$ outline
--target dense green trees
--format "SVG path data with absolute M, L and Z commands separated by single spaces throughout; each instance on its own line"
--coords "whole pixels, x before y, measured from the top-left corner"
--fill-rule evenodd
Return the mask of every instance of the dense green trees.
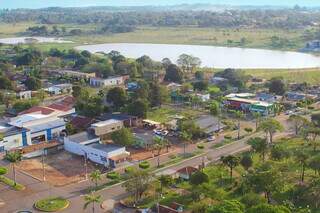
M 36 90 L 41 89 L 42 83 L 41 85 L 41 80 L 35 77 L 30 76 L 25 82 L 26 87 L 30 90 Z
M 136 116 L 140 118 L 145 118 L 147 117 L 147 113 L 149 108 L 149 104 L 147 100 L 143 99 L 139 99 L 134 101 L 128 105 L 128 113 L 131 115 Z
M 128 146 L 133 145 L 134 141 L 135 140 L 133 135 L 130 129 L 125 128 L 121 128 L 123 129 L 116 131 L 111 134 L 111 139 L 117 144 L 123 146 Z
M 110 89 L 107 94 L 107 101 L 112 104 L 115 109 L 118 110 L 126 104 L 127 100 L 127 96 L 126 92 L 123 88 L 119 87 L 115 87 L 111 89 Z
M 266 140 L 267 139 L 259 138 L 252 138 L 248 140 L 248 144 L 251 145 L 252 148 L 254 152 L 259 153 L 262 158 L 263 162 L 265 159 L 265 157 L 268 150 L 268 144 Z
M 233 175 L 233 169 L 237 166 L 239 165 L 240 161 L 239 157 L 231 155 L 227 155 L 229 156 L 222 156 L 221 159 L 222 163 L 228 167 L 229 167 L 230 171 L 230 179 L 232 179 Z
M 259 128 L 258 129 L 265 132 L 266 134 L 266 138 L 268 138 L 271 145 L 273 142 L 273 137 L 276 132 L 284 130 L 282 124 L 278 121 L 274 119 L 270 118 L 267 119 L 266 119 L 259 124 Z
M 169 64 L 166 68 L 166 72 L 165 79 L 166 81 L 170 81 L 178 83 L 181 83 L 183 80 L 183 73 L 179 67 L 177 65 L 173 64 Z
M 277 95 L 284 95 L 286 91 L 286 86 L 283 80 L 284 79 L 278 78 L 272 78 L 268 84 L 269 90 L 269 92 Z

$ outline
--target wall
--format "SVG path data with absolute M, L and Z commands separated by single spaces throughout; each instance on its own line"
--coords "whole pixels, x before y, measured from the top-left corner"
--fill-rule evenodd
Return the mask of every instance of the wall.
M 121 129 L 122 127 L 123 129 L 123 122 L 121 121 L 117 121 L 119 122 L 109 124 L 99 127 L 93 127 L 96 135 L 99 136 L 100 136 L 116 131 Z

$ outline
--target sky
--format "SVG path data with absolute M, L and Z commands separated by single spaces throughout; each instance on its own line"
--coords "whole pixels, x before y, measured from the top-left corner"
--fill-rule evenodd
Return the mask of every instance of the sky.
M 265 5 L 288 6 L 292 6 L 296 5 L 312 7 L 316 6 L 320 6 L 320 0 L 0 0 L 0 8 L 7 8 L 11 9 L 18 8 L 32 8 L 55 7 L 73 7 L 96 6 L 132 6 L 155 5 L 166 5 L 183 4 L 206 3 L 216 4 L 237 5 Z

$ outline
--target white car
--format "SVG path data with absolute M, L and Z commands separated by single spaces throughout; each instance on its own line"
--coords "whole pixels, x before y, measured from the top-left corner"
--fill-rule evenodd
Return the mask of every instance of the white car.
M 212 142 L 216 140 L 216 137 L 215 136 L 211 136 L 207 138 L 207 140 L 208 142 Z

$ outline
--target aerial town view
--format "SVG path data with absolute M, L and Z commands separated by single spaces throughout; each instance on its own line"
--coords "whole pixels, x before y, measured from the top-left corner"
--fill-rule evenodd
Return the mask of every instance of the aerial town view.
M 30 213 L 51 212 L 74 213 L 320 213 L 320 0 L 80 0 L 0 0 L 0 213 Z

